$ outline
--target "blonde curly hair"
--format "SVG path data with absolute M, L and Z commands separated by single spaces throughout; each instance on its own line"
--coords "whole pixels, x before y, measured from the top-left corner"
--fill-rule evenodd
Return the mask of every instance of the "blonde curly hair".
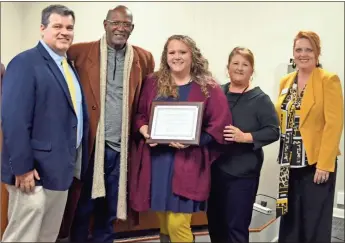
M 174 35 L 169 37 L 164 46 L 161 58 L 160 68 L 155 74 L 157 80 L 158 96 L 165 97 L 171 96 L 175 98 L 178 97 L 178 92 L 177 85 L 173 82 L 169 66 L 167 62 L 167 55 L 169 42 L 173 40 L 177 40 L 182 42 L 188 46 L 192 56 L 192 61 L 190 73 L 192 80 L 200 85 L 202 91 L 207 98 L 209 94 L 208 89 L 208 85 L 214 86 L 216 84 L 213 78 L 211 73 L 208 69 L 208 61 L 202 55 L 194 40 L 187 36 L 183 35 Z

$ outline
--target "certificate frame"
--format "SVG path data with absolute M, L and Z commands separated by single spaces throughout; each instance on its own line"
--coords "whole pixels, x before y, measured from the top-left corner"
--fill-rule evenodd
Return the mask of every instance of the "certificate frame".
M 191 145 L 199 145 L 200 141 L 202 123 L 204 108 L 203 102 L 199 102 L 177 101 L 175 102 L 157 101 L 152 102 L 149 122 L 148 131 L 150 138 L 146 140 L 149 143 L 168 144 L 172 142 L 177 142 L 182 144 Z M 157 127 L 165 120 L 161 118 L 161 123 L 158 119 L 160 118 L 159 113 L 163 115 L 163 111 L 167 111 L 168 109 L 176 112 L 182 114 L 189 110 L 193 113 L 191 122 L 193 123 L 188 125 L 192 127 L 193 131 L 190 131 L 190 136 L 183 138 L 177 134 L 171 135 L 166 135 L 158 134 Z

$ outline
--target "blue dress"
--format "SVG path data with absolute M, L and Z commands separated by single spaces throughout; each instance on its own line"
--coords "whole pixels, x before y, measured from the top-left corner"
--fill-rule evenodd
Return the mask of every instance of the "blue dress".
M 151 148 L 151 162 L 152 166 L 151 171 L 151 210 L 156 211 L 170 211 L 176 213 L 191 213 L 201 211 L 206 211 L 206 201 L 196 201 L 174 194 L 172 190 L 172 182 L 174 167 L 175 148 L 170 147 L 167 145 L 158 145 L 158 146 Z M 190 83 L 185 85 L 179 86 L 179 94 L 178 98 L 159 98 L 155 100 L 163 101 L 187 101 L 192 85 Z M 200 145 L 205 145 L 213 140 L 209 134 L 202 132 L 200 141 Z

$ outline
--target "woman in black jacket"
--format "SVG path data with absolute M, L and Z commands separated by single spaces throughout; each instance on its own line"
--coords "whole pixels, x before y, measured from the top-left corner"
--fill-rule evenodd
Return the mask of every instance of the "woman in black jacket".
M 226 146 L 223 155 L 213 163 L 211 189 L 207 212 L 209 232 L 211 241 L 215 243 L 245 242 L 249 242 L 249 226 L 251 221 L 253 206 L 255 200 L 259 182 L 260 173 L 264 158 L 262 147 L 267 145 L 279 139 L 279 123 L 275 108 L 268 95 L 263 92 L 259 87 L 254 87 L 250 82 L 254 69 L 254 57 L 252 53 L 248 48 L 236 47 L 229 56 L 227 68 L 231 81 L 223 86 L 233 117 L 233 124 L 224 128 L 224 139 L 233 143 Z

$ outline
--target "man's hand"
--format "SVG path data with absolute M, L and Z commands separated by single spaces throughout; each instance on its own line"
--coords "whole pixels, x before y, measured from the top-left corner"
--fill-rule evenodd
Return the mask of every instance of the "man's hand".
M 149 139 L 150 137 L 150 135 L 148 133 L 148 125 L 144 125 L 140 127 L 139 131 L 145 139 Z M 158 145 L 157 143 L 149 143 L 150 148 L 151 147 L 154 147 Z
M 23 192 L 29 193 L 33 191 L 35 187 L 35 179 L 40 180 L 40 178 L 38 173 L 35 169 L 22 175 L 18 176 L 15 177 L 15 186 L 18 188 Z

